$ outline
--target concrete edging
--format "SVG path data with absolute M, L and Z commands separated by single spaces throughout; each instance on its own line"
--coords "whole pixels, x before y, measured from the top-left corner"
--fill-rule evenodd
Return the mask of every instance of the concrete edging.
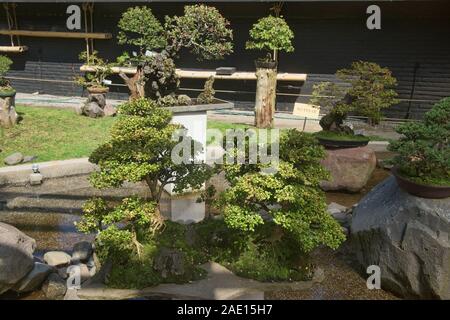
M 60 160 L 47 162 L 35 163 L 39 166 L 39 170 L 44 179 L 65 177 L 91 173 L 96 170 L 97 166 L 89 162 L 87 158 L 80 158 L 78 159 Z M 0 185 L 21 184 L 28 183 L 30 175 L 32 172 L 31 168 L 33 164 L 28 162 L 27 164 L 5 167 L 0 168 Z

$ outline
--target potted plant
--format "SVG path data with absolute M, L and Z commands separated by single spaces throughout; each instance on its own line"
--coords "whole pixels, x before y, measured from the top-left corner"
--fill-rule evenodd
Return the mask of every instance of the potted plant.
M 9 70 L 12 63 L 12 60 L 6 56 L 0 54 L 0 126 L 4 127 L 8 127 L 12 126 L 17 123 L 18 116 L 15 110 L 15 96 L 16 92 L 10 85 L 9 81 L 4 77 Z
M 98 51 L 93 51 L 90 55 L 85 50 L 79 54 L 79 59 L 87 65 L 92 65 L 96 66 L 93 72 L 89 72 L 82 76 L 76 78 L 76 82 L 86 88 L 90 94 L 105 94 L 109 92 L 109 88 L 105 84 L 105 80 L 108 76 L 112 74 L 112 70 L 110 64 L 106 61 L 98 56 Z
M 117 59 L 122 64 L 136 66 L 137 70 L 136 74 L 130 78 L 123 73 L 120 74 L 129 88 L 131 94 L 130 99 L 145 97 L 156 100 L 169 96 L 175 96 L 179 86 L 179 81 L 176 71 L 175 61 L 181 49 L 185 49 L 195 55 L 198 60 L 215 60 L 220 59 L 233 52 L 232 37 L 232 31 L 229 27 L 229 23 L 216 8 L 204 5 L 186 5 L 182 16 L 165 17 L 165 24 L 161 24 L 153 14 L 150 8 L 144 6 L 130 8 L 123 13 L 118 25 L 120 29 L 118 36 L 118 44 L 129 45 L 137 49 L 134 56 L 126 53 Z M 178 99 L 167 98 L 165 105 L 170 99 L 177 105 Z
M 345 124 L 345 120 L 350 113 L 356 114 L 368 117 L 370 125 L 378 124 L 382 117 L 381 110 L 389 107 L 397 102 L 397 93 L 391 88 L 396 85 L 396 80 L 388 69 L 371 62 L 358 61 L 353 63 L 351 68 L 338 70 L 335 76 L 342 82 L 338 83 L 325 82 L 314 85 L 313 88 L 311 103 L 319 106 L 325 110 L 326 115 L 322 117 L 319 123 L 323 130 L 315 135 L 324 146 L 337 148 L 354 147 L 363 146 L 368 144 L 369 138 L 362 135 L 356 134 L 350 126 Z
M 251 49 L 267 51 L 266 57 L 255 60 L 257 81 L 257 88 L 255 104 L 255 126 L 262 128 L 271 127 L 273 123 L 273 117 L 275 112 L 276 94 L 276 84 L 278 56 L 279 51 L 291 52 L 295 51 L 292 42 L 294 34 L 282 16 L 275 16 L 269 15 L 269 16 L 259 19 L 253 26 L 249 33 L 250 39 L 246 44 L 246 49 Z
M 421 122 L 409 122 L 401 125 L 395 130 L 399 133 L 403 135 L 398 141 L 393 141 L 389 146 L 389 150 L 397 153 L 390 162 L 394 165 L 392 172 L 396 178 L 400 187 L 409 193 L 420 197 L 429 198 L 445 198 L 450 196 L 450 98 L 445 98 L 436 104 L 430 111 L 425 114 L 425 119 Z

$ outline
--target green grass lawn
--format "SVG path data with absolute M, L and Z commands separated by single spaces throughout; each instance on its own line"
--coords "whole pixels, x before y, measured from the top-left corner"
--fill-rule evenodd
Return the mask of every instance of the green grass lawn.
M 86 157 L 101 143 L 105 141 L 108 136 L 109 129 L 116 119 L 108 118 L 93 119 L 86 117 L 79 116 L 72 110 L 31 107 L 27 107 L 18 105 L 16 110 L 22 118 L 19 124 L 10 129 L 0 129 L 0 148 L 2 151 L 0 154 L 0 166 L 4 166 L 4 158 L 14 152 L 20 152 L 25 155 L 34 155 L 38 157 L 36 162 Z

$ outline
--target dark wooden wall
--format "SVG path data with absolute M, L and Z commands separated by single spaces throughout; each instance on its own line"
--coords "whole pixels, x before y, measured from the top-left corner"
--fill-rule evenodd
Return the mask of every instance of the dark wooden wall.
M 413 118 L 419 118 L 435 101 L 450 95 L 450 3 L 446 1 L 379 2 L 382 12 L 382 30 L 370 31 L 365 27 L 367 3 L 356 2 L 286 3 L 282 12 L 295 33 L 295 53 L 280 55 L 280 72 L 308 73 L 308 80 L 300 90 L 288 85 L 299 86 L 295 83 L 279 83 L 278 92 L 283 93 L 300 93 L 307 96 L 315 82 L 333 79 L 334 72 L 339 68 L 348 67 L 351 62 L 357 60 L 373 61 L 390 68 L 399 81 L 398 91 L 402 99 L 412 98 L 414 102 L 403 102 L 387 111 L 387 116 L 404 118 L 409 107 Z M 68 95 L 82 95 L 82 89 L 71 82 L 79 72 L 78 54 L 85 48 L 84 40 L 29 38 L 22 37 L 22 43 L 29 46 L 29 52 L 11 55 L 14 64 L 9 76 L 17 79 L 12 82 L 18 91 Z M 223 61 L 202 63 L 202 68 L 213 68 L 219 66 L 235 66 L 242 70 L 254 70 L 253 61 L 261 53 L 244 50 L 249 28 L 258 18 L 267 14 L 271 4 L 257 2 L 253 3 L 214 3 L 231 22 L 235 38 L 235 52 Z M 19 4 L 17 10 L 20 29 L 65 31 L 67 4 L 53 3 L 49 4 Z M 95 31 L 117 33 L 116 25 L 121 13 L 131 4 L 110 4 L 100 3 L 95 5 Z M 255 88 L 254 82 L 224 81 L 216 82 L 216 89 L 240 91 L 235 94 L 220 94 L 224 98 L 240 101 L 239 106 L 251 107 Z M 101 55 L 112 60 L 127 48 L 119 46 L 114 40 L 96 40 L 95 46 Z M 156 3 L 148 4 L 157 16 L 162 17 L 167 14 L 182 13 L 182 3 Z M 183 54 L 177 65 L 184 67 L 200 67 L 193 56 Z M 126 91 L 117 77 L 112 80 L 119 86 L 113 86 L 111 97 L 124 96 Z M 279 109 L 290 109 L 296 98 L 279 96 Z M 182 81 L 182 88 L 202 88 L 202 83 L 195 81 Z M 0 45 L 9 45 L 9 36 L 0 36 Z M 0 16 L 1 27 L 6 28 L 5 14 L 3 10 Z M 303 96 L 302 101 L 309 99 Z

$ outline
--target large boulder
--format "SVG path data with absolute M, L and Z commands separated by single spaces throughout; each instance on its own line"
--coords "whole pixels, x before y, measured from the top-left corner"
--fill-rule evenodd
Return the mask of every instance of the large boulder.
M 8 290 L 12 287 L 30 272 L 34 266 L 33 254 L 36 244 L 35 240 L 21 232 L 13 226 L 0 222 L 0 294 Z
M 326 158 L 321 161 L 322 165 L 330 172 L 331 176 L 330 181 L 321 181 L 321 188 L 326 191 L 337 191 L 339 190 L 353 192 L 358 192 L 366 185 L 376 167 L 376 159 L 375 152 L 371 149 L 367 147 L 360 147 L 358 148 L 352 148 L 332 149 L 326 150 Z
M 50 273 L 57 271 L 53 267 L 39 262 L 35 262 L 34 267 L 29 273 L 11 289 L 15 291 L 21 293 L 26 292 L 30 292 L 39 289 L 42 284 Z
M 24 158 L 23 154 L 18 152 L 10 155 L 5 158 L 4 161 L 5 164 L 10 166 L 19 164 L 23 162 Z
M 378 265 L 381 270 L 381 286 L 404 297 L 450 299 L 450 198 L 444 199 L 430 199 L 420 198 L 409 194 L 398 187 L 395 178 L 389 177 L 365 196 L 354 210 L 351 227 L 351 242 L 356 254 L 357 259 L 364 270 L 371 265 Z

